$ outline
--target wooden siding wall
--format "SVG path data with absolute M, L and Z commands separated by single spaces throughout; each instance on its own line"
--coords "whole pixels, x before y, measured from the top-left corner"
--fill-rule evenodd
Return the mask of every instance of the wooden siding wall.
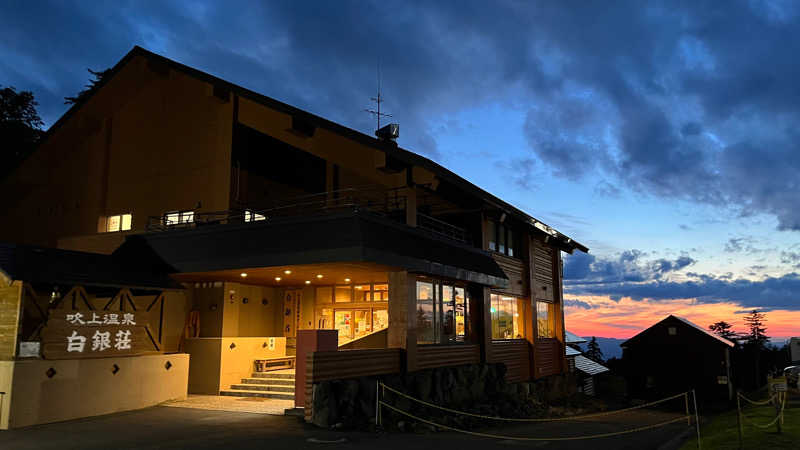
M 402 368 L 403 353 L 402 349 L 391 348 L 387 349 L 352 350 L 340 351 L 316 352 L 308 353 L 306 363 L 305 402 L 305 421 L 311 421 L 313 388 L 313 384 L 325 381 L 376 375 L 399 373 Z
M 526 264 L 522 261 L 518 259 L 505 256 L 494 252 L 492 255 L 494 259 L 506 275 L 509 281 L 508 288 L 498 290 L 512 295 L 522 297 L 526 297 L 528 292 L 528 285 L 527 278 L 528 269 Z
M 547 301 L 551 302 L 555 301 L 554 284 L 555 275 L 554 256 L 554 250 L 538 241 L 534 241 L 532 256 L 534 260 L 533 287 L 534 297 L 539 300 Z
M 506 378 L 506 382 L 521 382 L 530 380 L 531 376 L 531 352 L 528 340 L 518 340 L 496 341 L 492 342 L 491 355 L 491 363 L 504 363 L 507 369 Z
M 536 377 L 540 377 L 557 374 L 561 372 L 561 362 L 564 357 L 561 354 L 561 345 L 559 341 L 555 339 L 537 339 L 535 346 L 535 353 L 536 357 L 535 362 Z
M 417 350 L 417 357 L 418 369 L 429 369 L 441 367 L 454 366 L 469 364 L 476 364 L 480 363 L 480 349 L 478 345 L 444 345 L 440 346 L 432 345 L 419 346 Z

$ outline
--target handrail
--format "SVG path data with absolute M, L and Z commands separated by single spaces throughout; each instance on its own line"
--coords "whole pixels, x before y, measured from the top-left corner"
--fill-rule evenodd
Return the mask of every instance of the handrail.
M 337 190 L 310 194 L 294 197 L 280 205 L 263 208 L 256 207 L 194 213 L 191 222 L 170 223 L 167 212 L 161 216 L 149 216 L 145 229 L 149 232 L 159 232 L 192 228 L 200 226 L 216 224 L 237 224 L 267 220 L 271 220 L 277 217 L 287 217 L 320 214 L 327 214 L 345 211 L 365 211 L 387 217 L 406 209 L 406 196 L 400 193 L 403 188 L 360 189 L 356 188 L 346 188 Z M 444 237 L 464 243 L 469 243 L 469 235 L 464 229 L 427 215 L 417 213 L 417 227 Z

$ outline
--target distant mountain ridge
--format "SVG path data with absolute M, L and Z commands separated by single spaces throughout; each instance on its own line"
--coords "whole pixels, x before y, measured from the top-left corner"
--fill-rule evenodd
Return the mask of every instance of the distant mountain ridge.
M 622 358 L 622 350 L 620 346 L 621 343 L 628 339 L 622 339 L 602 337 L 597 336 L 596 339 L 605 359 L 607 360 L 614 357 L 618 358 Z M 580 344 L 581 349 L 585 352 L 587 348 L 588 342 L 585 344 Z M 591 341 L 592 336 L 583 336 L 587 341 Z

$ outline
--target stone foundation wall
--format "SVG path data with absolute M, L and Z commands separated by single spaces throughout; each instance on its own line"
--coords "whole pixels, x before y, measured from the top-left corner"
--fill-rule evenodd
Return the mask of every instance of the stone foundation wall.
M 332 428 L 371 428 L 375 426 L 376 409 L 376 390 L 378 381 L 422 401 L 457 410 L 467 411 L 489 416 L 516 417 L 534 417 L 546 414 L 547 404 L 575 393 L 576 385 L 571 374 L 546 377 L 532 382 L 510 383 L 505 382 L 506 368 L 504 364 L 473 364 L 424 370 L 408 373 L 319 382 L 313 385 L 313 393 L 311 422 L 320 427 Z M 385 402 L 414 415 L 440 423 L 460 427 L 486 424 L 484 420 L 451 414 L 408 399 L 387 390 L 381 397 Z M 406 430 L 413 429 L 421 425 L 401 414 L 384 407 L 381 412 L 383 428 Z

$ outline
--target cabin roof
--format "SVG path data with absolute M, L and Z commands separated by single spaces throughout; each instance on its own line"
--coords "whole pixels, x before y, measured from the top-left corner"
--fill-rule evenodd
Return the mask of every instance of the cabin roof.
M 639 339 L 639 337 L 650 332 L 650 330 L 662 323 L 668 321 L 676 321 L 701 332 L 707 336 L 714 339 L 716 341 L 729 347 L 735 347 L 734 343 L 726 339 L 720 337 L 714 334 L 700 326 L 684 318 L 670 314 L 669 316 L 656 323 L 620 344 L 621 347 L 625 347 Z
M 565 330 L 565 342 L 568 344 L 577 344 L 589 342 L 587 340 L 567 330 Z
M 57 130 L 119 71 L 137 55 L 164 64 L 173 69 L 216 86 L 228 89 L 235 94 L 262 104 L 272 109 L 310 121 L 315 125 L 351 139 L 360 143 L 382 151 L 401 162 L 426 168 L 442 179 L 478 198 L 490 206 L 515 217 L 534 231 L 540 233 L 553 240 L 556 246 L 570 253 L 577 249 L 583 252 L 588 252 L 588 248 L 521 210 L 480 188 L 458 175 L 435 162 L 418 154 L 402 148 L 394 143 L 383 141 L 261 94 L 149 51 L 137 45 L 121 59 L 111 70 L 110 74 L 87 96 L 75 104 L 47 130 L 40 143 L 46 142 L 53 133 Z
M 594 375 L 610 371 L 609 369 L 602 365 L 594 361 L 583 355 L 579 355 L 575 357 L 575 368 L 589 375 Z

